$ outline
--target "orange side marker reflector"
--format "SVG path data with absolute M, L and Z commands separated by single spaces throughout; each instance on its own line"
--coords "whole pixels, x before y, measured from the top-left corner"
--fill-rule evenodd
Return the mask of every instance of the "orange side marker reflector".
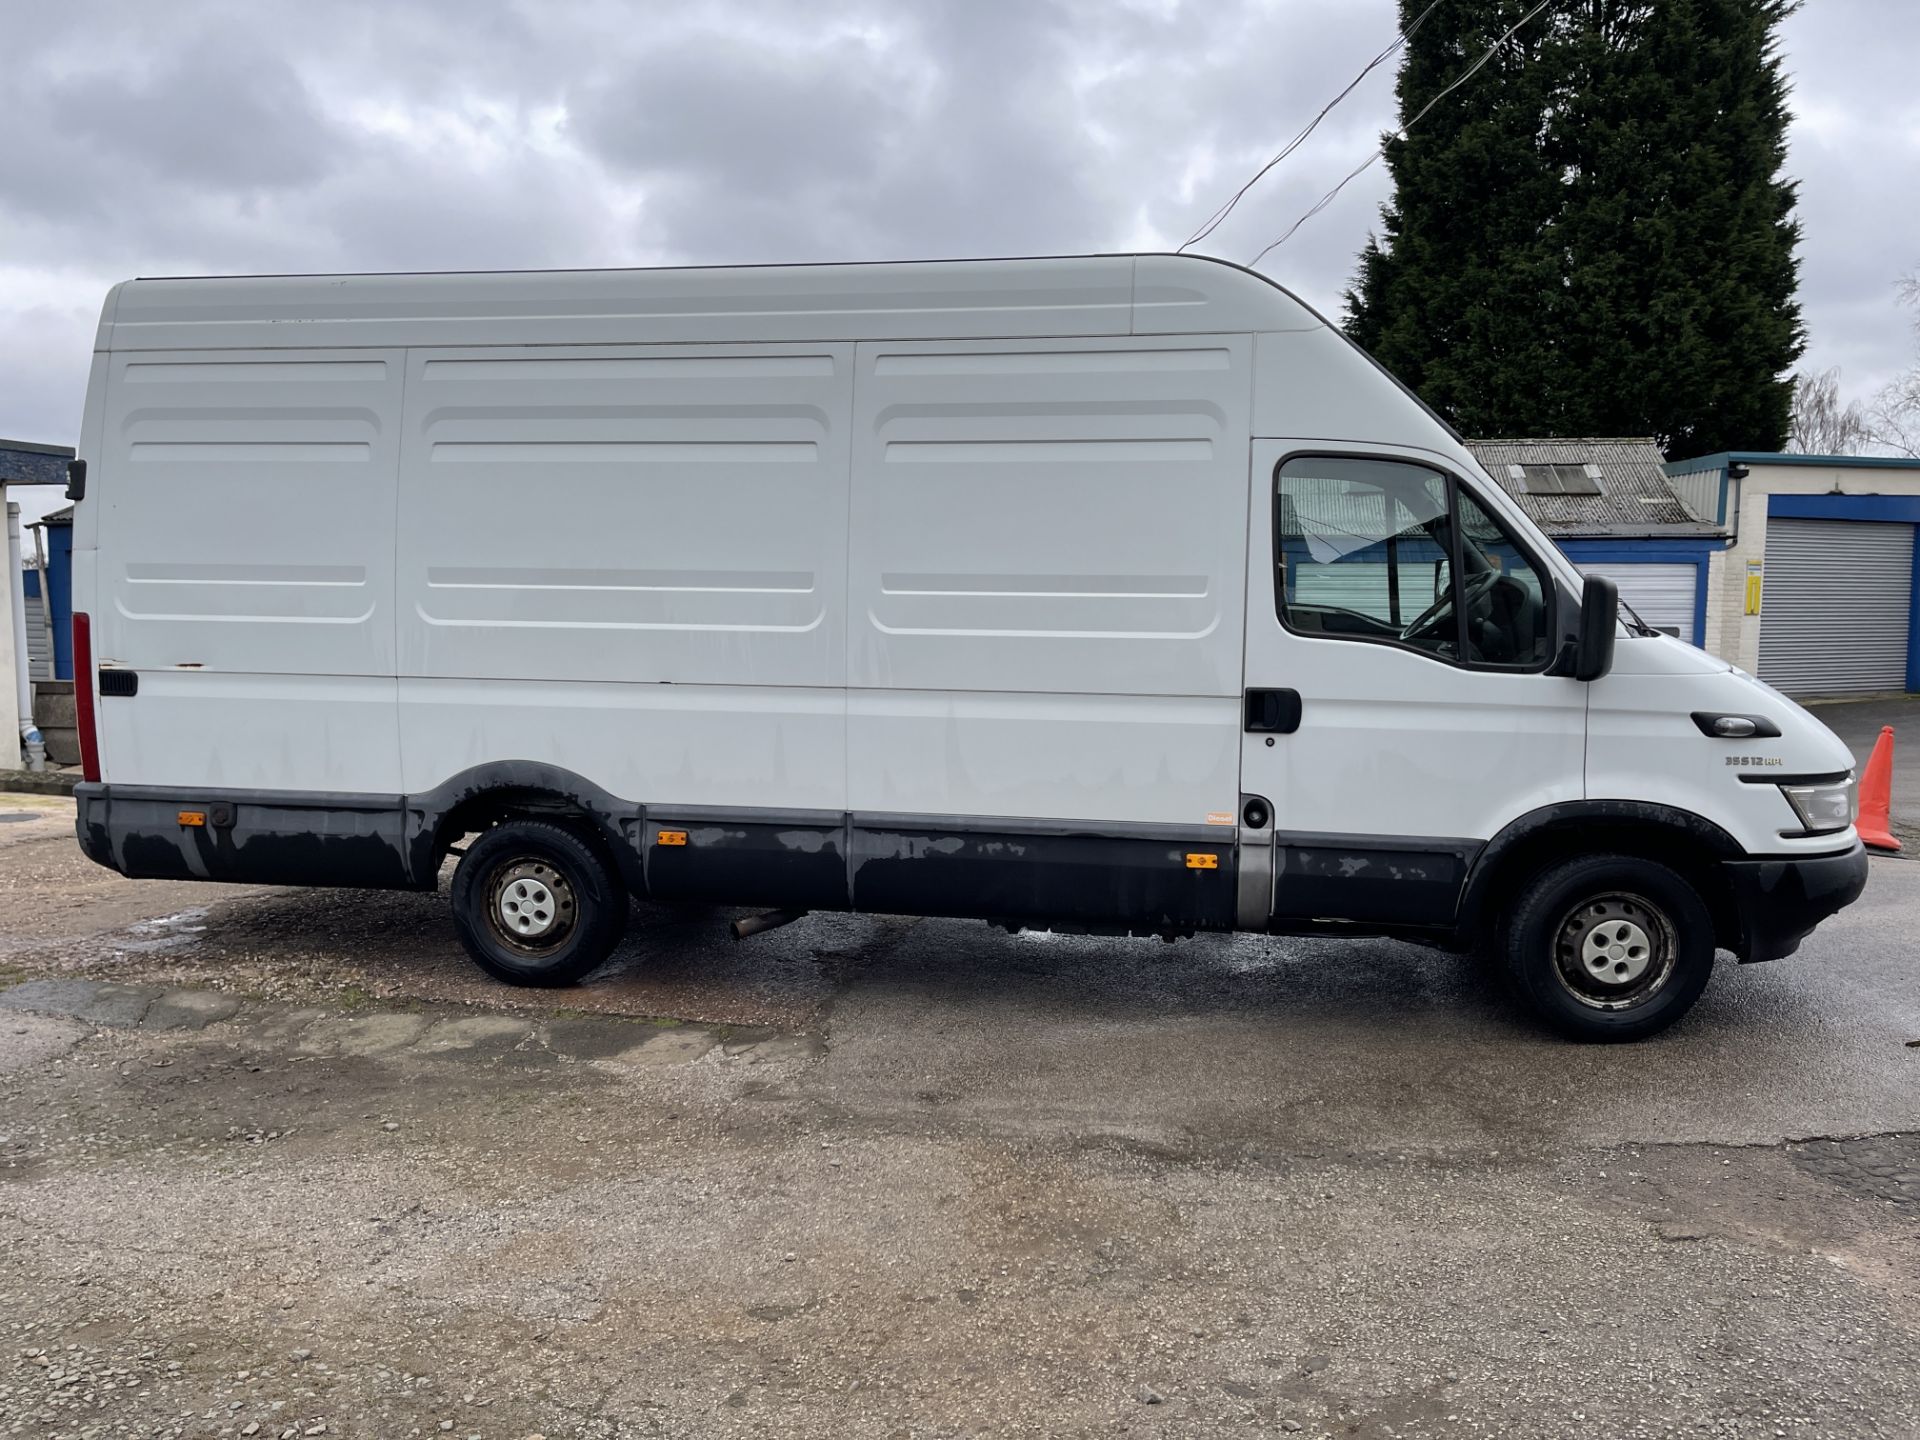
M 680 830 L 660 830 L 657 835 L 657 844 L 664 846 L 686 846 L 688 842 L 687 832 Z
M 180 826 L 187 827 L 205 827 L 207 823 L 207 812 L 194 810 L 183 810 L 178 812 L 177 818 Z
M 1197 870 L 1213 870 L 1218 868 L 1218 855 L 1213 853 L 1190 852 L 1186 854 L 1185 859 L 1186 868 Z

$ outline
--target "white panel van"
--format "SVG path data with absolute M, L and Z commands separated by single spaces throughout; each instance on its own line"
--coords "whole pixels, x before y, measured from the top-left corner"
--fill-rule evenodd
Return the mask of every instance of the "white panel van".
M 1434 414 L 1307 306 L 1254 273 L 1198 257 L 1120 256 L 931 264 L 128 281 L 105 302 L 74 476 L 77 689 L 86 762 L 77 829 L 88 855 L 127 876 L 432 889 L 451 852 L 456 926 L 478 964 L 513 984 L 572 983 L 607 958 L 635 896 L 777 907 L 977 917 L 1010 925 L 1180 937 L 1201 930 L 1382 935 L 1498 951 L 1520 995 L 1566 1034 L 1616 1040 L 1656 1032 L 1694 1003 L 1721 947 L 1750 962 L 1782 956 L 1865 885 L 1847 748 L 1803 710 L 1742 672 L 1621 616 L 1609 582 L 1582 579 Z

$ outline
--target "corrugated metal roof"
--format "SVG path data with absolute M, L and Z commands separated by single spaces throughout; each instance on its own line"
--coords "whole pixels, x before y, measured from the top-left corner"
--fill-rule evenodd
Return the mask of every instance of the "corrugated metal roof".
M 1559 437 L 1471 440 L 1466 444 L 1479 462 L 1548 534 L 1559 537 L 1696 537 L 1721 535 L 1721 527 L 1699 521 L 1686 509 L 1667 480 L 1664 458 L 1656 441 L 1649 438 L 1611 437 Z M 1540 464 L 1596 465 L 1600 473 L 1600 495 L 1532 495 L 1508 467 Z

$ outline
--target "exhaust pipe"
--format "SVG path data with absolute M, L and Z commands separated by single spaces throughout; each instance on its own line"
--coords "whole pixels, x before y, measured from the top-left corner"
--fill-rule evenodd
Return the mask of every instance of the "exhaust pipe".
M 738 941 L 790 924 L 806 917 L 809 912 L 803 909 L 781 909 L 746 917 L 733 922 L 731 927 L 734 938 Z

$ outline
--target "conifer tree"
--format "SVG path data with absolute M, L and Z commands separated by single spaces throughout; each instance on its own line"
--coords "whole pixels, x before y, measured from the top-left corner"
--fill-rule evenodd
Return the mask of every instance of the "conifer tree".
M 1785 446 L 1795 361 L 1804 345 L 1796 288 L 1794 184 L 1782 176 L 1788 107 L 1777 33 L 1791 0 L 1559 0 L 1505 45 L 1487 67 L 1386 149 L 1396 188 L 1347 298 L 1347 331 L 1465 431 L 1479 436 L 1653 434 L 1676 456 Z M 1530 0 L 1448 0 L 1411 38 L 1397 85 L 1402 117 L 1411 118 L 1530 8 Z M 1424 0 L 1401 0 L 1403 24 L 1425 8 Z

